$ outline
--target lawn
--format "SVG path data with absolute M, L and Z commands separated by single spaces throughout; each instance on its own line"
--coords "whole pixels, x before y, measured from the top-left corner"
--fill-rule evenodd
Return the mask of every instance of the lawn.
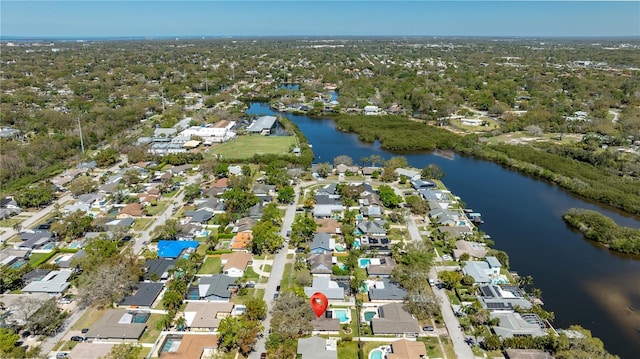
M 254 280 L 258 280 L 259 276 L 253 269 L 252 267 L 247 267 L 247 268 L 244 273 L 243 280 L 243 281 Z
M 338 344 L 338 359 L 349 359 L 358 358 L 358 343 L 356 342 L 352 342 L 340 341 Z
M 232 302 L 236 304 L 245 304 L 248 299 L 256 297 L 259 298 L 263 298 L 264 296 L 264 289 L 260 289 L 254 288 L 252 289 L 248 289 L 245 295 L 239 295 L 232 298 Z
M 152 313 L 147 321 L 147 328 L 141 337 L 140 342 L 145 343 L 154 343 L 158 337 L 161 331 L 158 325 L 163 315 L 163 314 Z
M 293 263 L 286 263 L 284 268 L 283 277 L 281 281 L 281 287 L 283 290 L 292 288 L 292 280 L 293 268 L 292 270 Z
M 217 155 L 221 155 L 221 158 L 226 160 L 233 159 L 242 160 L 252 158 L 257 154 L 290 154 L 290 148 L 297 146 L 297 142 L 295 136 L 270 136 L 248 135 L 246 136 L 240 136 L 228 142 L 216 146 L 212 148 L 207 152 L 208 156 Z
M 205 260 L 203 264 L 198 272 L 198 274 L 216 274 L 221 273 L 222 267 L 221 261 L 221 257 L 218 255 L 214 255 L 216 256 L 208 256 Z
M 156 205 L 150 205 L 145 208 L 148 214 L 154 216 L 159 214 L 163 212 L 167 209 L 169 205 L 169 201 L 158 201 Z
M 35 263 L 37 263 L 47 257 L 49 257 L 53 255 L 50 253 L 32 253 L 29 257 L 29 263 L 33 265 Z
M 25 218 L 20 218 L 15 217 L 11 218 L 0 220 L 0 227 L 6 227 L 11 228 L 16 224 L 23 223 L 21 222 L 25 220 Z
M 419 337 L 417 340 L 421 342 L 424 342 L 427 352 L 428 357 L 431 358 L 443 357 L 440 348 L 438 341 L 438 338 L 434 337 Z
M 151 223 L 152 219 L 153 218 L 138 218 L 140 219 L 136 219 L 132 227 L 133 227 L 133 229 L 137 231 L 141 231 L 143 230 Z
M 264 264 L 262 267 L 262 271 L 269 273 L 271 272 L 272 265 L 268 264 Z

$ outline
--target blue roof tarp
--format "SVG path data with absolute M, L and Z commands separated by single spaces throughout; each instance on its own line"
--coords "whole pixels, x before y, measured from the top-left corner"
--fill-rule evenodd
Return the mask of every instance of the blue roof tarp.
M 166 258 L 177 258 L 184 249 L 189 248 L 197 248 L 199 241 L 189 241 L 167 240 L 160 240 L 158 243 L 158 256 Z

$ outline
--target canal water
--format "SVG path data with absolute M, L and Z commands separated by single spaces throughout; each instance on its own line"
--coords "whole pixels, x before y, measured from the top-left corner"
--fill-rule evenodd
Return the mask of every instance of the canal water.
M 574 207 L 596 210 L 612 218 L 619 224 L 640 229 L 640 219 L 571 195 L 552 184 L 523 175 L 487 161 L 456 155 L 453 160 L 426 153 L 394 153 L 382 150 L 378 144 L 361 143 L 355 135 L 337 131 L 332 120 L 311 118 L 299 115 L 281 114 L 294 121 L 312 144 L 316 162 L 332 162 L 335 156 L 346 154 L 359 164 L 361 158 L 376 154 L 386 159 L 401 155 L 408 159 L 409 165 L 420 168 L 435 162 L 446 174 L 444 181 L 449 189 L 475 211 L 481 213 L 485 223 L 479 228 L 493 237 L 495 248 L 509 253 L 511 269 L 522 275 L 531 275 L 534 279 L 534 286 L 541 289 L 545 309 L 555 313 L 556 318 L 553 323 L 556 328 L 566 328 L 572 324 L 578 324 L 592 331 L 593 335 L 601 338 L 609 351 L 624 358 L 640 358 L 640 258 L 617 254 L 584 239 L 565 225 L 561 218 L 563 212 Z M 267 104 L 253 102 L 246 113 L 277 115 Z

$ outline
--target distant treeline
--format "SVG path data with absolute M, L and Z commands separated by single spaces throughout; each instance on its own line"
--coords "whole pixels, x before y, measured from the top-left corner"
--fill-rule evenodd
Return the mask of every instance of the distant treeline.
M 593 159 L 573 156 L 584 152 L 562 150 L 560 145 L 545 144 L 535 147 L 531 146 L 499 144 L 483 145 L 479 143 L 477 135 L 460 136 L 447 130 L 410 120 L 401 116 L 387 116 L 343 115 L 336 118 L 338 130 L 357 133 L 360 140 L 367 142 L 380 141 L 381 147 L 388 150 L 401 151 L 448 149 L 492 161 L 525 174 L 543 178 L 556 184 L 568 191 L 582 196 L 623 210 L 629 213 L 640 214 L 640 187 L 637 177 L 623 176 L 609 163 L 593 164 Z
M 563 214 L 563 218 L 566 223 L 572 227 L 581 231 L 585 238 L 592 240 L 605 245 L 612 250 L 624 253 L 636 254 L 640 254 L 640 229 L 636 229 L 619 226 L 610 218 L 598 212 L 590 210 L 573 208 Z

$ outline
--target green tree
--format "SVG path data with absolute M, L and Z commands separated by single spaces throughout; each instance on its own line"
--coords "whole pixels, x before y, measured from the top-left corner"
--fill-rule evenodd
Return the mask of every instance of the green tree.
M 14 195 L 14 198 L 18 205 L 22 207 L 40 207 L 44 205 L 48 204 L 53 200 L 54 196 L 54 191 L 51 185 L 45 182 L 42 182 L 23 189 Z
M 0 328 L 0 356 L 7 358 L 25 358 L 26 354 L 25 349 L 18 345 L 18 343 L 20 340 L 20 336 L 12 330 L 8 328 Z
M 400 196 L 396 195 L 394 189 L 387 185 L 381 185 L 378 189 L 378 193 L 381 201 L 385 207 L 391 208 L 395 208 L 401 203 L 402 199 Z
M 332 170 L 331 166 L 328 162 L 318 163 L 316 170 L 317 174 L 321 177 L 325 178 L 329 176 L 331 174 Z
M 438 165 L 434 164 L 429 164 L 422 169 L 421 174 L 422 177 L 425 178 L 440 180 L 444 178 L 445 177 L 445 173 L 444 172 Z
M 500 349 L 502 345 L 502 343 L 500 339 L 497 335 L 493 334 L 490 335 L 486 336 L 485 336 L 484 340 L 482 343 L 483 348 L 486 350 L 492 351 Z
M 195 184 L 189 184 L 184 187 L 184 201 L 187 202 L 191 202 L 195 199 L 198 198 L 201 194 L 201 189 L 199 185 Z
M 134 344 L 129 344 L 124 343 L 120 344 L 114 345 L 109 353 L 104 359 L 137 359 L 142 351 L 142 346 Z
M 89 176 L 80 176 L 72 181 L 68 186 L 68 188 L 74 196 L 78 196 L 84 194 L 90 193 L 96 191 L 98 187 L 98 183 L 94 179 L 93 177 Z
M 51 226 L 50 231 L 57 234 L 60 237 L 69 240 L 77 238 L 83 235 L 92 228 L 93 219 L 84 212 L 78 209 L 77 211 L 67 214 L 61 219 L 52 223 Z
M 258 198 L 252 193 L 238 189 L 232 189 L 224 192 L 222 196 L 227 211 L 233 213 L 243 214 L 247 213 L 249 209 L 253 206 L 258 203 Z
M 257 297 L 252 297 L 245 301 L 246 310 L 244 315 L 248 320 L 257 321 L 261 321 L 266 318 L 267 310 L 267 305 L 265 301 L 261 298 Z
M 297 246 L 308 241 L 312 239 L 317 228 L 317 223 L 309 216 L 304 215 L 302 216 L 298 216 L 296 217 L 291 229 L 290 240 L 292 245 Z
M 335 167 L 336 165 L 343 164 L 349 166 L 353 165 L 353 160 L 350 156 L 344 155 L 340 155 L 336 157 L 335 157 L 333 161 Z
M 118 161 L 119 157 L 119 153 L 115 149 L 111 148 L 107 148 L 100 151 L 95 154 L 94 159 L 99 167 L 105 167 L 110 166 L 114 164 Z
M 293 202 L 295 197 L 295 191 L 293 187 L 289 186 L 283 186 L 278 192 L 278 200 L 280 203 L 284 203 L 289 204 Z
M 272 253 L 282 246 L 284 239 L 277 233 L 277 229 L 272 222 L 260 221 L 253 228 L 252 251 L 255 254 L 261 254 L 266 251 Z
M 276 203 L 272 202 L 263 207 L 263 214 L 260 221 L 264 221 L 271 222 L 275 226 L 280 226 L 282 218 L 280 211 Z

